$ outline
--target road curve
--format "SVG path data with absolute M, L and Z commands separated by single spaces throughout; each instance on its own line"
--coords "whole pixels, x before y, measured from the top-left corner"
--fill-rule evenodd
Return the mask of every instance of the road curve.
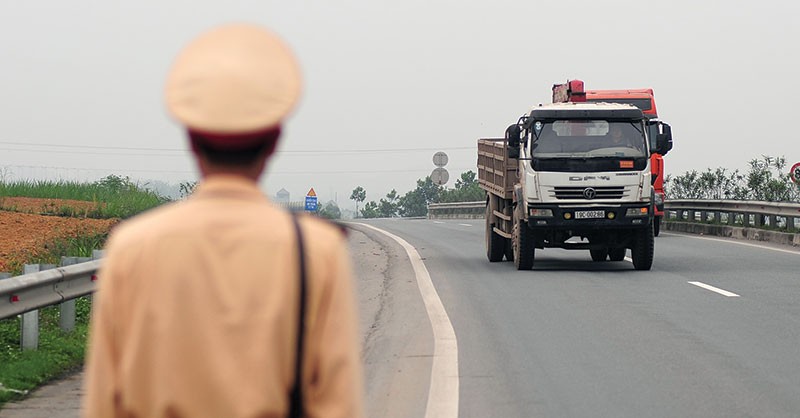
M 629 262 L 592 262 L 587 252 L 550 249 L 537 252 L 533 272 L 517 272 L 509 262 L 489 263 L 485 257 L 482 220 L 376 220 L 369 223 L 398 235 L 416 247 L 426 264 L 434 284 L 453 323 L 459 346 L 460 417 L 642 417 L 718 417 L 745 416 L 800 417 L 800 316 L 800 252 L 790 248 L 776 249 L 726 240 L 707 240 L 699 237 L 666 233 L 656 240 L 656 255 L 652 271 L 635 271 Z

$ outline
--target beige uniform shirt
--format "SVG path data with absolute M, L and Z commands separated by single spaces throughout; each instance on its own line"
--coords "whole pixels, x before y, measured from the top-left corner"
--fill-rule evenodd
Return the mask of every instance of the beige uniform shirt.
M 299 267 L 297 243 L 290 214 L 273 206 L 251 181 L 231 176 L 214 176 L 203 182 L 189 199 L 153 210 L 119 225 L 109 239 L 93 307 L 85 387 L 84 416 L 91 418 L 128 417 L 254 418 L 283 417 L 288 412 L 289 392 L 294 379 L 299 288 Z M 308 282 L 303 388 L 306 417 L 362 417 L 362 373 L 357 336 L 357 320 L 350 263 L 344 238 L 336 227 L 306 216 L 300 221 L 305 241 Z

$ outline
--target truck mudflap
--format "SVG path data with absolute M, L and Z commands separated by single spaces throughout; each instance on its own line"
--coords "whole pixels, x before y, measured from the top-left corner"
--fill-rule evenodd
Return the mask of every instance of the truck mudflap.
M 651 203 L 641 202 L 636 204 L 577 206 L 541 205 L 529 205 L 527 216 L 528 226 L 534 230 L 567 230 L 576 231 L 606 229 L 637 229 L 645 227 L 651 222 L 654 215 L 654 209 Z

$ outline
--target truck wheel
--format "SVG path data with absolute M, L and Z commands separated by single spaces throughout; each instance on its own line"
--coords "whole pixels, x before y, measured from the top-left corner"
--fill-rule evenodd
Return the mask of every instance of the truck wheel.
M 620 261 L 624 260 L 626 253 L 627 249 L 624 247 L 620 248 L 614 248 L 609 250 L 609 259 L 612 261 Z
M 485 217 L 486 231 L 485 236 L 486 242 L 487 256 L 490 262 L 497 262 L 502 261 L 504 255 L 506 244 L 506 239 L 493 231 L 494 221 L 493 211 L 490 196 L 489 202 L 487 202 Z
M 506 239 L 504 240 L 505 256 L 507 261 L 514 261 L 513 244 L 511 239 Z
M 659 236 L 661 219 L 662 217 L 660 216 L 658 216 L 654 218 L 654 235 L 655 237 Z
M 533 241 L 532 232 L 522 221 L 516 220 L 515 221 L 512 231 L 512 242 L 514 263 L 517 270 L 531 270 L 534 262 L 534 253 L 535 249 Z
M 609 253 L 607 248 L 603 248 L 605 249 L 590 249 L 590 254 L 593 261 L 598 262 L 605 261 Z
M 636 232 L 636 235 L 634 245 L 632 249 L 632 258 L 635 270 L 650 270 L 653 261 L 654 251 L 654 236 L 653 223 L 649 223 L 647 227 Z

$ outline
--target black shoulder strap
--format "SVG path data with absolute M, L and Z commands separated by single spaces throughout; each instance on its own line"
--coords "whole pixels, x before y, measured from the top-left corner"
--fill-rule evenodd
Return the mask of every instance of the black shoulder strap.
M 298 220 L 296 216 L 292 216 L 294 226 L 298 245 L 300 281 L 300 292 L 297 335 L 295 375 L 295 380 L 290 395 L 290 403 L 289 418 L 298 418 L 303 417 L 302 377 L 304 346 L 305 319 L 307 283 L 304 243 L 301 229 Z

